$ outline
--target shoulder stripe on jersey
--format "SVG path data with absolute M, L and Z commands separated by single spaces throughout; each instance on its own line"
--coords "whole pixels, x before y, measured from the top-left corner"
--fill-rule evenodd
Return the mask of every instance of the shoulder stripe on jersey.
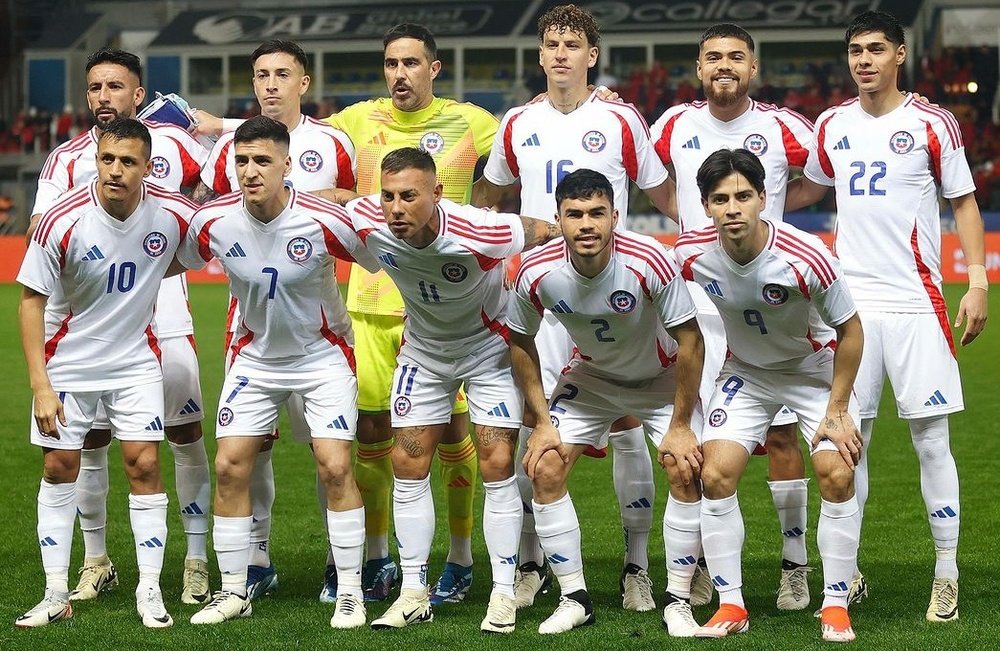
M 489 244 L 506 244 L 513 241 L 513 236 L 511 232 L 501 233 L 481 233 L 457 223 L 456 224 L 453 219 L 449 225 L 449 232 L 476 241 Z
M 54 173 L 57 161 L 62 156 L 66 154 L 72 154 L 82 150 L 94 142 L 93 133 L 93 128 L 80 134 L 53 150 L 48 157 L 41 174 L 41 178 L 46 179 L 51 178 Z
M 680 235 L 675 243 L 675 247 L 681 245 L 682 243 L 686 244 L 695 241 L 702 241 L 702 238 L 709 237 L 713 239 L 717 237 L 718 233 L 714 224 L 713 224 L 696 229 L 693 229 L 685 232 Z
M 792 131 L 778 116 L 774 117 L 780 128 L 786 159 L 788 166 L 801 168 L 805 166 L 808 155 L 808 150 L 803 147 Z
M 784 107 L 780 107 L 774 104 L 759 102 L 755 102 L 755 108 L 761 112 L 772 112 L 781 114 L 781 116 L 774 116 L 775 120 L 782 121 L 782 116 L 799 121 L 802 125 L 810 131 L 814 131 L 814 124 L 801 114 L 791 109 Z
M 204 210 L 207 208 L 222 208 L 241 203 L 243 199 L 242 193 L 238 191 L 225 194 L 204 204 L 200 208 L 200 210 Z
M 953 149 L 957 149 L 964 146 L 962 138 L 960 126 L 951 112 L 941 108 L 937 108 L 917 102 L 913 102 L 912 106 L 918 110 L 936 117 L 942 121 L 951 140 Z
M 59 203 L 44 216 L 36 229 L 34 237 L 35 241 L 40 245 L 45 246 L 49 236 L 57 221 L 66 216 L 71 214 L 81 207 L 87 204 L 90 200 L 89 192 L 82 192 L 64 201 Z M 81 186 L 82 189 L 88 186 Z
M 612 112 L 620 123 L 622 143 L 621 153 L 622 163 L 629 179 L 635 182 L 638 177 L 638 162 L 634 135 L 628 122 L 623 116 L 613 110 Z
M 519 167 L 515 151 L 514 151 L 512 139 L 512 132 L 514 124 L 523 113 L 526 108 L 511 116 L 504 130 L 503 139 L 504 155 L 508 168 L 514 178 L 520 177 Z
M 836 278 L 831 266 L 819 251 L 799 240 L 790 237 L 784 232 L 777 234 L 776 247 L 800 259 L 808 265 L 816 275 L 824 289 L 830 286 Z
M 615 249 L 639 259 L 646 263 L 657 275 L 663 284 L 667 284 L 676 274 L 673 268 L 667 260 L 665 255 L 659 253 L 642 243 L 615 234 Z
M 660 136 L 654 144 L 654 148 L 664 165 L 668 165 L 672 162 L 672 158 L 670 149 L 672 132 L 678 119 L 686 112 L 682 110 L 678 113 L 670 118 L 664 126 Z
M 517 287 L 522 281 L 527 272 L 539 266 L 549 263 L 564 259 L 566 252 L 566 248 L 565 241 L 560 238 L 544 245 L 530 256 L 530 258 L 522 263 L 515 277 L 514 286 Z
M 174 192 L 167 189 L 154 183 L 147 182 L 146 187 L 149 194 L 158 198 L 174 201 L 180 203 L 187 208 L 191 210 L 197 210 L 200 206 L 191 201 L 189 198 L 178 192 Z
M 826 130 L 830 121 L 835 117 L 836 112 L 824 119 L 817 130 L 816 135 L 817 141 L 816 145 L 820 166 L 824 174 L 831 179 L 835 179 L 835 172 L 829 156 L 825 149 L 826 141 Z
M 634 117 L 642 126 L 646 135 L 647 139 L 650 137 L 649 128 L 643 116 L 632 103 L 616 102 L 601 99 L 594 95 L 592 99 L 601 103 L 617 115 L 620 120 L 628 120 L 624 116 L 620 115 L 619 111 L 628 111 L 632 113 Z
M 320 228 L 324 238 L 327 252 L 331 255 L 339 259 L 349 262 L 357 262 L 350 253 L 349 253 L 340 240 L 331 230 L 318 219 L 312 218 Z
M 198 234 L 198 240 L 199 254 L 205 262 L 209 262 L 213 256 L 210 246 L 210 229 L 212 225 L 223 217 L 219 216 L 208 220 L 202 227 Z
M 447 213 L 448 219 L 459 225 L 478 231 L 494 231 L 498 233 L 511 233 L 512 231 L 511 227 L 507 224 L 500 224 L 492 226 L 474 223 L 455 214 Z
M 381 222 L 385 221 L 381 206 L 373 201 L 368 197 L 364 197 L 355 203 L 355 210 L 364 216 L 374 221 Z

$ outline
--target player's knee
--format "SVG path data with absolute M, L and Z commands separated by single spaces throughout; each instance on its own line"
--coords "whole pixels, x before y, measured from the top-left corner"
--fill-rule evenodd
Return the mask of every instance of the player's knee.
M 555 450 L 549 450 L 542 455 L 536 466 L 533 481 L 533 487 L 536 493 L 558 490 L 564 486 L 566 479 L 566 465 L 563 460 Z
M 80 455 L 67 450 L 53 450 L 45 454 L 43 460 L 43 477 L 46 482 L 54 484 L 67 483 L 75 481 L 79 473 L 80 465 Z
M 179 445 L 183 445 L 193 443 L 202 438 L 202 430 L 200 420 L 192 423 L 188 423 L 166 427 L 165 432 L 166 438 L 172 443 Z
M 152 446 L 144 446 L 134 454 L 125 456 L 125 469 L 130 481 L 133 486 L 149 486 L 159 482 L 159 462 L 156 447 Z
M 321 481 L 329 488 L 343 489 L 347 482 L 353 480 L 350 459 L 334 458 L 336 459 L 326 459 L 319 465 L 318 469 Z
M 705 497 L 712 499 L 722 499 L 730 496 L 735 493 L 737 479 L 733 477 L 722 468 L 717 465 L 709 463 L 702 468 L 701 473 L 702 489 Z
M 220 450 L 215 457 L 215 469 L 217 482 L 221 485 L 237 482 L 242 478 L 249 480 L 249 475 L 253 465 L 246 460 L 226 453 Z
M 816 467 L 816 473 L 822 497 L 828 501 L 837 502 L 842 502 L 850 498 L 854 491 L 854 471 L 840 458 L 838 453 L 838 458 L 834 461 L 827 464 L 822 468 Z

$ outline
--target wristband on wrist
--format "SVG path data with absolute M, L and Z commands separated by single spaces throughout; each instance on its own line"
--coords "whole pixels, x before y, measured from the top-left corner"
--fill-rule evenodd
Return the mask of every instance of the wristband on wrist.
M 967 266 L 967 270 L 969 281 L 969 288 L 980 288 L 988 291 L 989 285 L 985 264 L 971 264 Z

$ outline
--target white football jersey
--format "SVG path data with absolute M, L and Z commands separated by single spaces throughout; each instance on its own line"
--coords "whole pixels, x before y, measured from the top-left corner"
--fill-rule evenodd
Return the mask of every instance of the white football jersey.
M 98 201 L 95 182 L 74 188 L 43 215 L 34 233 L 17 278 L 20 283 L 49 297 L 45 313 L 45 355 L 50 382 L 57 391 L 86 391 L 118 389 L 160 379 L 161 375 L 157 338 L 151 326 L 157 289 L 186 231 L 196 206 L 176 193 L 171 193 L 144 181 L 141 200 L 135 212 L 122 222 L 110 216 Z
M 522 266 L 515 281 L 514 296 L 508 315 L 508 325 L 513 330 L 530 336 L 537 333 L 546 309 L 567 329 L 575 346 L 574 357 L 580 360 L 586 373 L 614 381 L 630 382 L 654 378 L 675 362 L 677 345 L 666 330 L 695 317 L 696 310 L 676 265 L 662 245 L 652 237 L 626 232 L 614 233 L 612 257 L 607 267 L 594 278 L 586 278 L 574 270 L 565 241 L 561 237 L 546 244 Z
M 425 248 L 417 249 L 394 236 L 387 226 L 377 194 L 350 201 L 347 208 L 355 230 L 401 292 L 405 307 L 404 341 L 415 343 L 418 349 L 433 351 L 440 350 L 439 342 L 448 342 L 450 350 L 462 350 L 463 354 L 478 351 L 486 340 L 499 336 L 507 340 L 506 319 L 507 297 L 505 259 L 521 252 L 524 247 L 525 235 L 519 216 L 458 204 L 442 198 L 436 207 L 439 224 L 439 236 Z
M 723 122 L 712 116 L 707 102 L 701 101 L 674 106 L 666 111 L 651 127 L 654 149 L 664 165 L 674 164 L 680 231 L 684 232 L 712 225 L 712 220 L 706 214 L 697 185 L 697 172 L 708 156 L 718 150 L 744 148 L 757 155 L 765 169 L 766 206 L 761 216 L 774 221 L 782 221 L 789 168 L 801 168 L 805 166 L 809 148 L 813 139 L 813 125 L 805 118 L 794 111 L 751 100 L 749 109 L 734 120 Z
M 857 97 L 822 113 L 817 123 L 816 138 L 804 174 L 814 182 L 835 187 L 838 211 L 834 249 L 841 262 L 852 293 L 861 308 L 894 312 L 944 312 L 945 304 L 941 289 L 941 231 L 937 188 L 947 200 L 975 192 L 974 182 L 966 157 L 959 126 L 953 115 L 945 109 L 920 103 L 909 94 L 901 106 L 878 118 L 864 112 Z
M 629 180 L 634 181 L 642 190 L 656 187 L 667 179 L 667 172 L 652 149 L 648 126 L 633 105 L 600 100 L 593 93 L 581 106 L 568 114 L 561 113 L 545 101 L 513 108 L 503 117 L 483 173 L 485 178 L 495 185 L 507 186 L 521 179 L 521 214 L 553 222 L 556 209 L 554 194 L 558 182 L 571 171 L 584 168 L 600 172 L 608 178 L 614 191 L 614 206 L 619 212 L 619 230 L 625 230 L 627 220 Z
M 178 259 L 189 268 L 202 268 L 214 257 L 220 261 L 228 277 L 230 294 L 239 302 L 241 314 L 227 354 L 229 366 L 238 357 L 251 368 L 269 375 L 295 374 L 299 376 L 322 375 L 331 364 L 347 364 L 354 370 L 353 333 L 334 273 L 335 258 L 357 263 L 373 271 L 379 268 L 349 224 L 343 207 L 293 189 L 283 212 L 266 224 L 249 215 L 240 192 L 228 194 L 205 205 L 194 215 L 190 232 L 178 251 Z
M 355 149 L 349 137 L 343 132 L 323 122 L 301 114 L 299 124 L 290 131 L 289 155 L 291 159 L 291 172 L 285 180 L 298 190 L 307 191 L 335 188 L 353 189 L 356 184 L 356 162 Z M 201 181 L 220 196 L 239 190 L 235 164 L 234 130 L 222 135 L 213 148 L 201 172 Z
M 839 263 L 819 238 L 784 223 L 765 221 L 769 229 L 768 241 L 762 252 L 747 265 L 738 265 L 723 249 L 715 226 L 685 233 L 677 241 L 674 252 L 684 278 L 699 284 L 716 306 L 723 320 L 730 353 L 746 364 L 767 370 L 796 371 L 811 367 L 818 355 L 829 355 L 836 346 L 835 327 L 847 321 L 857 311 L 843 278 Z
M 174 125 L 143 120 L 150 132 L 152 144 L 151 152 L 152 170 L 147 180 L 175 192 L 180 192 L 182 188 L 192 188 L 197 185 L 201 168 L 208 156 L 208 151 L 189 133 Z M 95 127 L 60 145 L 49 154 L 40 176 L 32 214 L 44 213 L 65 193 L 73 188 L 87 184 L 97 176 L 96 157 L 99 133 Z M 164 279 L 158 294 L 154 328 L 160 338 L 193 334 L 193 324 L 187 301 L 187 290 L 184 275 Z

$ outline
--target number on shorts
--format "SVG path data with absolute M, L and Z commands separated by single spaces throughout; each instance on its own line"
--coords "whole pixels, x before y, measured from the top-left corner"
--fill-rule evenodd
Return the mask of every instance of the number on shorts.
M 264 267 L 260 272 L 271 275 L 268 293 L 268 299 L 272 301 L 275 297 L 276 287 L 278 276 L 278 270 L 272 267 Z
M 568 384 L 564 386 L 564 391 L 553 399 L 550 406 L 550 412 L 561 413 L 566 413 L 566 408 L 559 406 L 559 402 L 563 400 L 572 400 L 578 395 L 579 391 L 578 387 L 572 384 Z
M 740 389 L 744 386 L 745 382 L 737 376 L 730 376 L 724 383 L 721 388 L 721 391 L 727 395 L 727 396 L 723 404 L 728 406 L 732 401 Z
M 617 340 L 613 337 L 606 337 L 605 334 L 610 330 L 610 325 L 608 321 L 604 319 L 594 319 L 589 323 L 599 326 L 595 331 L 596 340 L 603 343 L 610 342 L 614 342 Z
M 411 367 L 407 365 L 403 365 L 400 369 L 398 383 L 396 389 L 396 395 L 410 395 L 412 391 L 414 381 L 418 371 L 418 367 Z
M 768 332 L 762 315 L 758 310 L 748 309 L 744 311 L 745 322 L 748 326 L 757 327 L 762 335 L 766 335 Z
M 226 399 L 224 403 L 231 403 L 236 397 L 239 392 L 249 384 L 249 378 L 245 376 L 235 376 L 235 379 L 239 381 L 236 387 L 235 387 Z

